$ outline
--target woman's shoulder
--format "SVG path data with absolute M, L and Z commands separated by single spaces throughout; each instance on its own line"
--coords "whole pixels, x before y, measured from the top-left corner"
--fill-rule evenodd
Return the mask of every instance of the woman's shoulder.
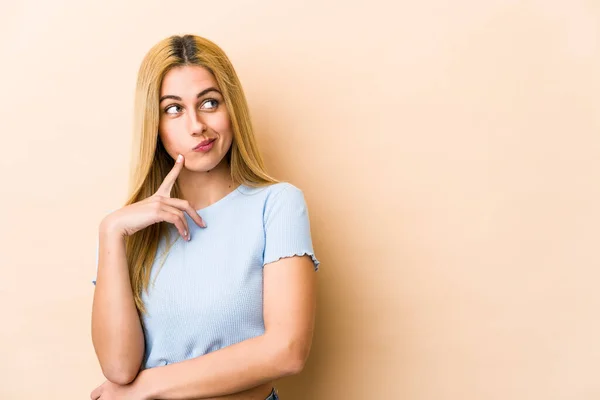
M 265 199 L 268 199 L 277 196 L 283 192 L 286 191 L 301 192 L 301 190 L 296 186 L 289 182 L 281 181 L 283 182 L 278 182 L 269 184 L 264 186 L 256 187 L 250 186 L 246 184 L 242 185 L 244 192 L 248 194 L 254 194 L 261 193 L 265 195 Z
M 274 208 L 281 207 L 284 203 L 290 206 L 299 205 L 304 206 L 305 201 L 303 192 L 296 186 L 289 182 L 279 182 L 257 187 L 246 185 L 241 185 L 241 192 L 246 196 L 240 196 L 239 199 L 248 204 L 254 204 L 261 208 L 265 214 Z

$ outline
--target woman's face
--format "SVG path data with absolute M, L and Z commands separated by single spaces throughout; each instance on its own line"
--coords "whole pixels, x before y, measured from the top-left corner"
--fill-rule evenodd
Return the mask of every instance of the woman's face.
M 233 136 L 228 112 L 214 76 L 207 69 L 197 66 L 184 66 L 174 68 L 167 72 L 162 83 L 159 100 L 160 119 L 159 124 L 159 135 L 166 150 L 172 158 L 176 159 L 178 154 L 183 154 L 185 158 L 185 169 L 198 172 L 212 170 L 223 160 L 231 145 Z M 198 150 L 193 149 L 205 140 L 215 140 L 209 147 Z

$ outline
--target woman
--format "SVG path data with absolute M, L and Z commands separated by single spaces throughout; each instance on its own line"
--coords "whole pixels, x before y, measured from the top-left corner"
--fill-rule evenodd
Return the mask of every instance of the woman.
M 224 52 L 209 40 L 196 36 L 172 36 L 156 44 L 146 55 L 139 70 L 135 102 L 134 151 L 129 199 L 124 207 L 107 215 L 99 225 L 97 277 L 92 310 L 92 340 L 101 368 L 108 380 L 91 393 L 91 399 L 214 399 L 249 400 L 278 399 L 273 380 L 301 372 L 311 347 L 315 308 L 315 273 L 320 265 L 313 252 L 307 208 L 302 191 L 290 183 L 279 182 L 267 174 L 255 140 L 245 97 L 234 69 Z

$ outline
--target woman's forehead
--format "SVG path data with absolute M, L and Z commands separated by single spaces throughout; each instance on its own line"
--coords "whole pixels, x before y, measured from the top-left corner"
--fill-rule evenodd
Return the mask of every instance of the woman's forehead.
M 195 96 L 204 89 L 212 87 L 218 88 L 217 82 L 211 72 L 204 68 L 199 66 L 184 66 L 174 68 L 167 72 L 162 82 L 160 96 L 166 95 L 189 96 Z

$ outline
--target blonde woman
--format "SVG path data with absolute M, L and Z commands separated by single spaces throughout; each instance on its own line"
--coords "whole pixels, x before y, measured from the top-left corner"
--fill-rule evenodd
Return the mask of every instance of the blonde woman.
M 125 206 L 107 215 L 99 225 L 98 259 L 92 313 L 92 342 L 106 381 L 89 396 L 94 400 L 189 399 L 273 400 L 279 398 L 272 381 L 301 372 L 311 348 L 315 309 L 315 273 L 320 265 L 313 251 L 307 207 L 302 191 L 290 183 L 277 181 L 266 172 L 258 150 L 242 86 L 227 56 L 216 44 L 202 37 L 188 35 L 167 37 L 149 50 L 139 69 L 135 102 L 134 149 L 129 199 Z

